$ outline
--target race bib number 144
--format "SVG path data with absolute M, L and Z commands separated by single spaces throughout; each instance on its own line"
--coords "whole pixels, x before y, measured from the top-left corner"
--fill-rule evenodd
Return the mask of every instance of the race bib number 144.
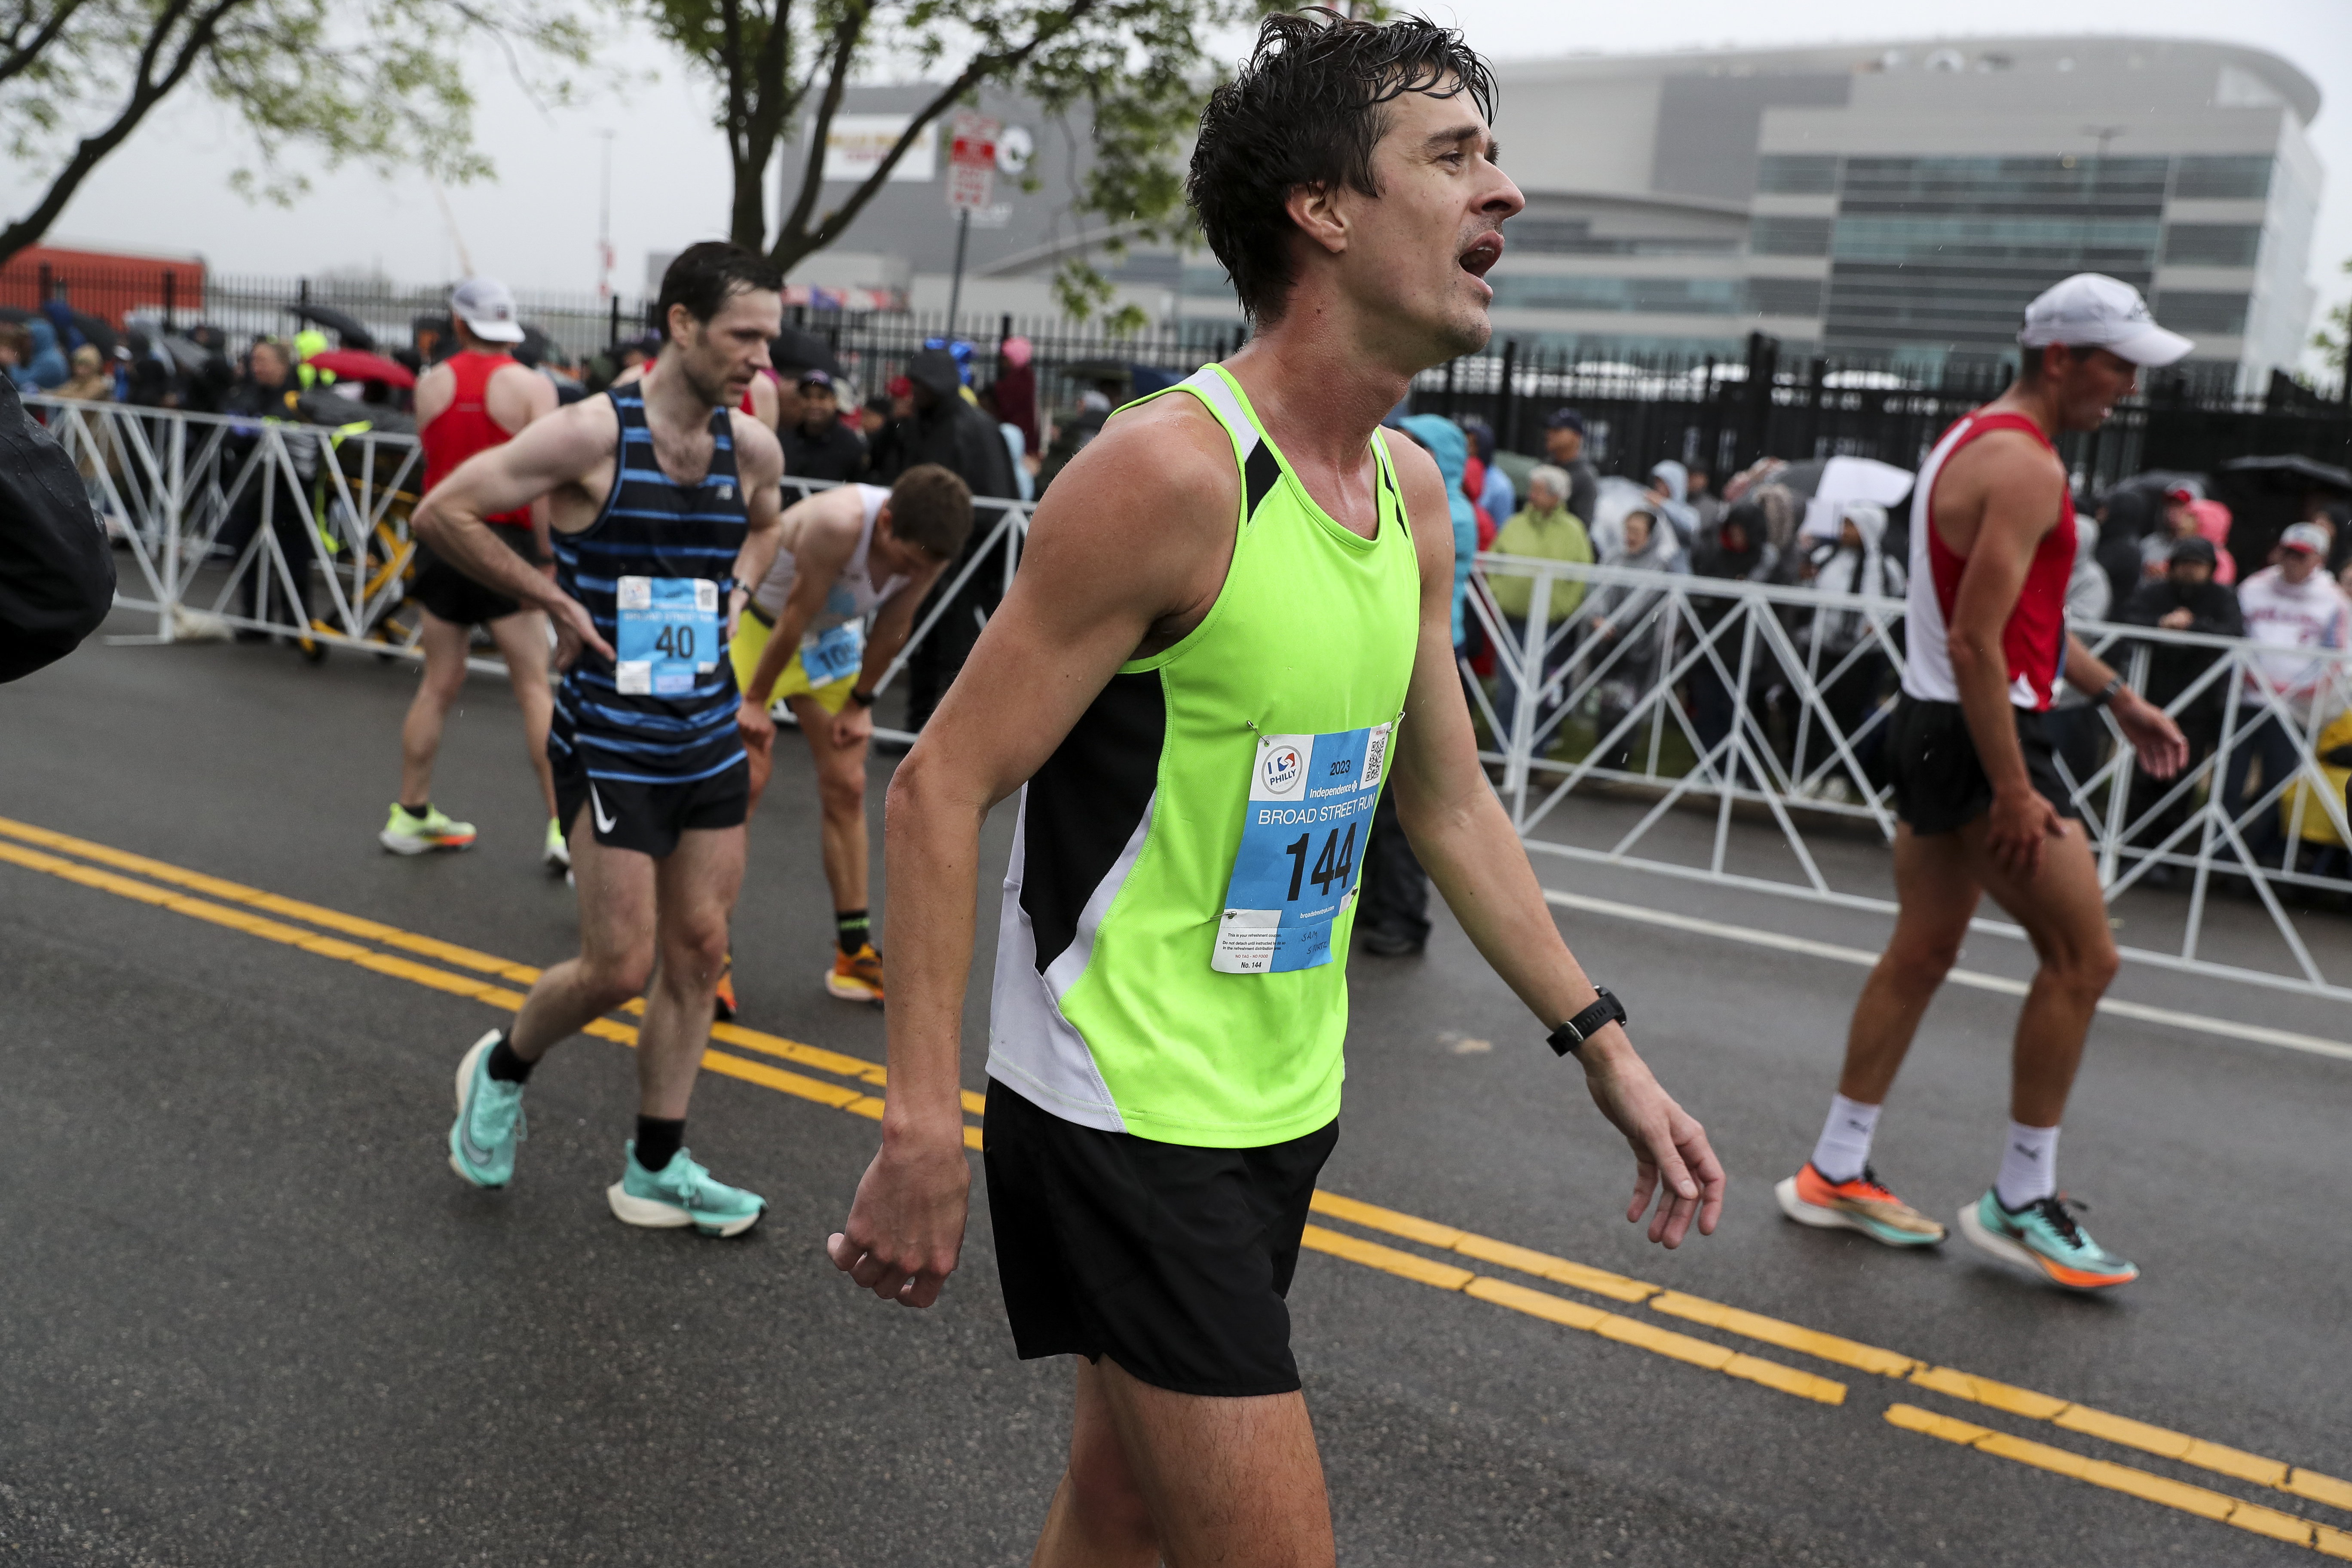
M 1244 826 L 1211 965 L 1215 972 L 1240 974 L 1279 973 L 1315 967 L 1331 962 L 1333 925 L 1354 899 L 1394 725 L 1319 734 L 1264 735 L 1255 750 Z

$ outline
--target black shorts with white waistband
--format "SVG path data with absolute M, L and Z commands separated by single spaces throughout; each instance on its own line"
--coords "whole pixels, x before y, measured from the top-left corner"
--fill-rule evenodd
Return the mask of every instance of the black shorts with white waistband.
M 1955 831 L 1989 811 L 1994 795 L 1959 703 L 1921 700 L 1906 693 L 1899 697 L 1890 721 L 1886 752 L 1892 803 L 1897 816 L 1921 837 Z M 2036 792 L 2053 804 L 2063 818 L 2079 816 L 2059 771 L 2044 713 L 2013 707 L 2018 736 L 2030 779 Z
M 1024 1361 L 1070 1353 L 1110 1360 L 1142 1383 L 1178 1393 L 1223 1397 L 1281 1394 L 1300 1388 L 1286 1303 L 1318 1174 L 1337 1142 L 1337 1122 L 1283 1143 L 1245 1150 L 1166 1144 L 1066 1121 L 992 1079 L 985 1101 L 984 1163 L 1001 1284 L 1018 1354 Z

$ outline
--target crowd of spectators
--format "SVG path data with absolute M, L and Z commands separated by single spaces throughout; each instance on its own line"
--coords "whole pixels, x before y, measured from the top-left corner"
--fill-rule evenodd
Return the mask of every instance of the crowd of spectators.
M 1787 482 L 1789 464 L 1766 458 L 1716 492 L 1707 475 L 1665 460 L 1634 479 L 1601 477 L 1586 455 L 1587 422 L 1565 407 L 1545 420 L 1545 461 L 1525 470 L 1527 497 L 1494 533 L 1489 549 L 1510 557 L 1693 576 L 1673 651 L 1679 658 L 1741 602 L 1702 582 L 1807 587 L 1842 597 L 1827 604 L 1783 597 L 1767 609 L 1811 672 L 1819 709 L 1780 659 L 1760 650 L 1742 674 L 1738 638 L 1688 666 L 1677 685 L 1698 751 L 1729 771 L 1725 742 L 1745 711 L 1750 750 L 1768 746 L 1800 793 L 1836 801 L 1853 798 L 1846 768 L 1832 764 L 1843 736 L 1868 780 L 1876 783 L 1881 725 L 1872 721 L 1896 695 L 1896 648 L 1845 595 L 1901 602 L 1907 589 L 1910 506 L 1843 500 L 1824 510 Z M 2160 847 L 2210 788 L 2246 822 L 2244 839 L 2258 863 L 2279 867 L 2326 850 L 2340 872 L 2352 870 L 2352 856 L 2304 783 L 2281 791 L 2308 746 L 2340 800 L 2352 775 L 2352 691 L 2317 651 L 2352 647 L 2352 539 L 2342 498 L 2315 491 L 2273 545 L 2239 528 L 2240 548 L 2265 548 L 2269 559 L 2242 577 L 2231 551 L 2233 514 L 2189 476 L 2161 476 L 2119 486 L 2094 503 L 2077 498 L 2077 562 L 2066 598 L 2070 620 L 2139 626 L 2261 644 L 2257 668 L 2238 680 L 2239 725 L 2226 771 L 2210 782 L 2179 788 L 2136 773 L 2128 810 L 2136 844 Z M 1539 752 L 1570 742 L 1559 710 L 1567 693 L 1582 688 L 1582 731 L 1602 742 L 1654 689 L 1668 648 L 1668 595 L 1658 581 L 1550 580 L 1538 647 L 1528 642 L 1535 578 L 1500 571 L 1485 579 L 1507 658 L 1486 648 L 1476 616 L 1456 630 L 1466 665 L 1490 680 L 1498 734 L 1516 734 L 1529 704 Z M 2149 639 L 2147 696 L 2178 710 L 2196 766 L 2219 750 L 2231 683 L 2207 674 L 2226 655 L 2220 647 Z M 2110 752 L 2096 707 L 2068 689 L 2052 721 L 2062 757 L 2076 780 L 2091 778 Z M 1628 766 L 1637 724 L 1599 763 Z M 1402 423 L 1436 451 L 1415 417 Z M 2297 816 L 2302 846 L 2286 842 Z

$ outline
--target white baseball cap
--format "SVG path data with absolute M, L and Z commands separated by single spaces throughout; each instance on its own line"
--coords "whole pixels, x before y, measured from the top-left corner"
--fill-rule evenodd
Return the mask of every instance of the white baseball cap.
M 2323 558 L 2328 553 L 2330 540 L 2326 531 L 2314 523 L 2294 523 L 2284 530 L 2279 542 L 2283 549 L 2305 551 Z
M 450 309 L 477 337 L 488 342 L 510 343 L 522 342 L 525 334 L 516 319 L 516 304 L 510 289 L 498 279 L 478 277 L 465 280 L 454 289 L 450 297 Z
M 2138 289 L 2116 279 L 2094 272 L 2072 276 L 2044 291 L 2027 307 L 2017 342 L 2029 349 L 2053 344 L 2105 348 L 2144 368 L 2169 365 L 2192 352 L 2193 341 L 2158 326 Z

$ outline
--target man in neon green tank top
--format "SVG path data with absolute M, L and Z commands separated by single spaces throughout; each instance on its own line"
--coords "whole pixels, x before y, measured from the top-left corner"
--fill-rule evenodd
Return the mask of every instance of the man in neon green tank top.
M 896 944 L 884 1141 L 830 1255 L 859 1285 L 908 1306 L 929 1305 L 958 1260 L 968 1203 L 958 1067 L 984 817 L 1018 790 L 1021 823 L 1003 890 L 991 1033 L 985 1155 L 1001 1280 L 1021 1356 L 1082 1354 L 1071 1457 L 1034 1560 L 1040 1564 L 1331 1563 L 1330 1519 L 1283 1305 L 1317 1173 L 1336 1141 L 1347 1011 L 1345 962 L 1366 832 L 1384 785 L 1420 858 L 1482 953 L 1584 1068 L 1591 1095 L 1633 1145 L 1638 1167 L 1630 1215 L 1666 1246 L 1715 1227 L 1725 1180 L 1702 1129 L 1661 1089 L 1559 937 L 1526 857 L 1480 768 L 1451 643 L 1454 546 L 1443 480 L 1427 455 L 1377 431 L 1416 373 L 1485 344 L 1501 226 L 1524 202 L 1493 159 L 1491 78 L 1458 36 L 1412 17 L 1382 27 L 1322 13 L 1271 16 L 1239 78 L 1212 97 L 1191 169 L 1191 198 L 1256 329 L 1243 353 L 1118 416 L 1059 478 L 1038 514 L 1013 587 L 890 788 L 886 849 Z

